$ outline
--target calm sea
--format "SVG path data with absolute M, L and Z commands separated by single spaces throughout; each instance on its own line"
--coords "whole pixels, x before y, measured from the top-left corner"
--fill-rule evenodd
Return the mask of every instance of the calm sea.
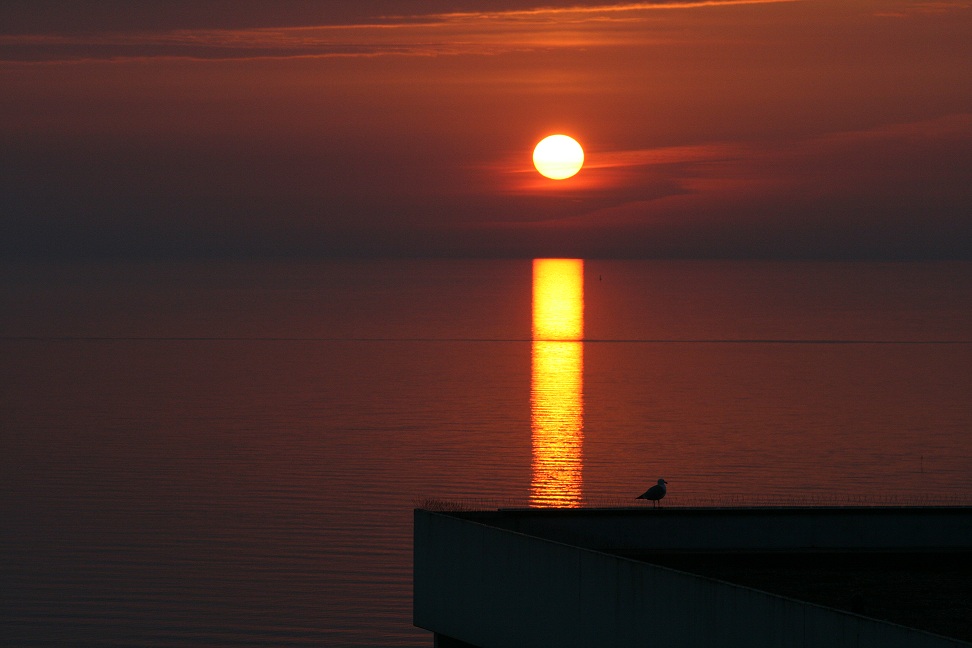
M 971 504 L 972 493 L 972 263 L 584 262 L 581 283 L 537 299 L 534 263 L 527 261 L 393 261 L 305 263 L 107 264 L 3 267 L 0 300 L 0 645 L 132 646 L 429 646 L 432 635 L 411 626 L 411 510 L 425 501 L 459 506 L 538 505 L 626 505 L 661 476 L 670 483 L 666 506 L 768 504 Z M 540 309 L 581 315 L 584 342 L 536 333 Z

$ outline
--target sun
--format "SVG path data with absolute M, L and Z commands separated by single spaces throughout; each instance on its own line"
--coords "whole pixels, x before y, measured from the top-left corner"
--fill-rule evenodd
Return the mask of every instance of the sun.
M 554 180 L 561 180 L 569 178 L 578 173 L 584 162 L 584 151 L 578 142 L 567 135 L 555 134 L 545 138 L 538 143 L 533 152 L 533 161 L 536 168 L 541 175 Z

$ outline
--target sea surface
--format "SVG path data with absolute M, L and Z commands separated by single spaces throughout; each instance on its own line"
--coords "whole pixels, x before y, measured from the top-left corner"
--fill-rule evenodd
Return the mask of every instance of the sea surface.
M 431 646 L 432 634 L 411 625 L 411 519 L 414 506 L 627 506 L 660 476 L 670 483 L 663 506 L 972 504 L 972 263 L 661 262 L 588 260 L 572 267 L 573 284 L 539 295 L 538 264 L 528 260 L 389 260 L 385 261 L 5 264 L 0 275 L 0 646 Z M 575 333 L 547 333 L 565 310 L 582 321 Z

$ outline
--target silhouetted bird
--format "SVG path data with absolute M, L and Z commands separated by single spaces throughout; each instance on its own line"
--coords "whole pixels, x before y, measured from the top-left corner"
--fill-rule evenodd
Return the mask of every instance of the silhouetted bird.
M 654 505 L 657 506 L 659 500 L 666 496 L 667 488 L 666 486 L 667 482 L 663 479 L 659 479 L 656 485 L 652 486 L 644 493 L 635 499 L 644 499 L 653 501 Z

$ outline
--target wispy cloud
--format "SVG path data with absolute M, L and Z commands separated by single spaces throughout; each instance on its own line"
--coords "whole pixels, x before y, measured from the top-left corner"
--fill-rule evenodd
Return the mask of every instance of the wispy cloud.
M 972 6 L 972 2 L 965 0 L 951 0 L 916 2 L 912 0 L 891 2 L 885 4 L 873 14 L 880 17 L 903 18 L 921 15 L 937 15 L 959 10 L 969 10 Z
M 637 2 L 595 5 L 577 5 L 562 7 L 552 7 L 548 6 L 526 9 L 495 11 L 459 12 L 435 14 L 436 17 L 445 19 L 454 18 L 498 18 L 505 19 L 528 18 L 549 18 L 569 16 L 585 17 L 594 16 L 599 17 L 638 13 L 655 10 L 687 9 L 703 7 L 756 4 L 774 4 L 784 2 L 796 2 L 801 0 L 661 0 L 656 2 Z
M 0 60 L 28 62 L 160 58 L 178 58 L 214 60 L 260 58 L 408 56 L 487 55 L 508 51 L 622 44 L 631 38 L 644 39 L 644 35 L 633 36 L 619 32 L 618 26 L 644 20 L 649 12 L 685 10 L 721 6 L 796 2 L 800 0 L 702 0 L 681 2 L 665 1 L 518 9 L 514 10 L 398 15 L 390 15 L 357 24 L 327 24 L 308 26 L 240 29 L 180 29 L 163 31 L 101 32 L 77 34 L 0 35 Z
M 563 224 L 637 225 L 656 220 L 695 218 L 694 214 L 722 215 L 732 219 L 748 220 L 747 210 L 762 216 L 785 205 L 825 205 L 839 213 L 849 213 L 866 219 L 869 209 L 878 221 L 881 213 L 890 213 L 909 200 L 929 206 L 940 204 L 967 204 L 972 192 L 961 178 L 969 166 L 972 147 L 972 114 L 963 113 L 917 122 L 888 124 L 865 130 L 838 132 L 784 142 L 720 142 L 639 150 L 591 151 L 582 172 L 568 185 L 556 185 L 538 177 L 533 169 L 505 167 L 511 181 L 506 190 L 513 194 L 528 195 L 547 192 L 574 198 L 573 206 L 558 213 L 540 213 L 533 221 Z M 929 214 L 915 213 L 914 219 L 931 218 Z
M 620 151 L 608 151 L 600 153 L 587 165 L 589 169 L 605 169 L 643 167 L 722 161 L 738 158 L 751 151 L 752 147 L 738 144 L 720 143 L 680 146 Z

